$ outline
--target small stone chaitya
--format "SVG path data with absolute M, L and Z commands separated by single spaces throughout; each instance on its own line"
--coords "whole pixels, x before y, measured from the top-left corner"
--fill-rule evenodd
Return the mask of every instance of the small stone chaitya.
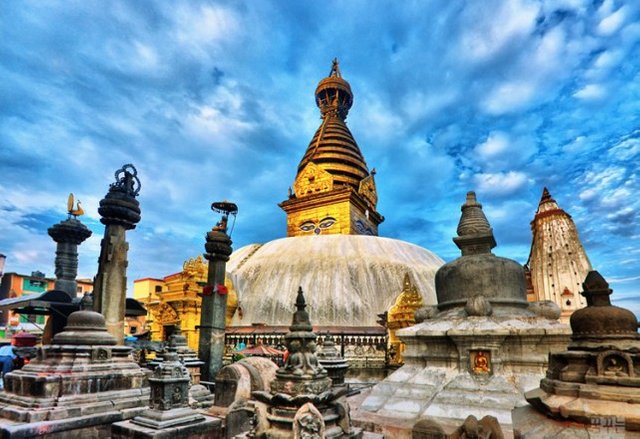
M 603 277 L 596 271 L 590 271 L 584 282 L 582 295 L 586 298 L 587 306 L 573 313 L 571 318 L 573 334 L 567 351 L 552 354 L 546 377 L 541 380 L 540 387 L 527 393 L 526 398 L 537 409 L 548 416 L 561 420 L 567 420 L 600 427 L 604 419 L 610 427 L 618 427 L 620 434 L 630 430 L 640 431 L 640 337 L 637 318 L 630 310 L 611 305 L 610 298 L 612 291 Z M 556 426 L 544 424 L 530 427 L 532 434 L 543 435 L 550 434 Z M 522 433 L 530 430 L 523 428 Z
M 267 438 L 280 438 L 289 437 L 356 438 L 361 437 L 361 430 L 350 427 L 349 406 L 345 399 L 346 387 L 332 388 L 327 372 L 319 363 L 315 354 L 316 346 L 316 336 L 313 332 L 301 287 L 296 298 L 296 307 L 290 331 L 286 336 L 288 349 L 290 353 L 284 366 L 276 371 L 276 378 L 271 384 L 271 392 L 260 391 L 252 392 L 255 399 L 255 426 L 252 432 L 252 437 Z
M 113 438 L 118 439 L 135 438 L 139 439 L 146 438 L 180 438 L 189 439 L 213 437 L 220 437 L 221 421 L 216 418 L 206 416 L 196 411 L 189 406 L 189 386 L 190 376 L 185 366 L 181 363 L 175 348 L 171 348 L 164 352 L 164 361 L 157 366 L 149 380 L 151 390 L 150 407 L 130 421 L 125 421 L 114 424 L 112 428 Z
M 13 371 L 5 376 L 5 392 L 0 394 L 0 429 L 3 437 L 16 437 L 41 436 L 67 438 L 102 437 L 110 431 L 111 423 L 135 416 L 147 406 L 149 399 L 148 370 L 139 367 L 129 356 L 132 347 L 116 346 L 116 339 L 107 332 L 104 317 L 96 312 L 82 310 L 70 314 L 64 331 L 54 336 L 52 345 L 41 347 L 37 358 L 19 370 Z

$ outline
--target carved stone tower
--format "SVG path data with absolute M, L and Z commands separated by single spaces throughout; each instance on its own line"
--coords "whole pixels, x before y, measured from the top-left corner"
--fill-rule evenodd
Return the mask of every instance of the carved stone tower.
M 94 309 L 105 317 L 107 329 L 122 345 L 124 337 L 124 323 L 126 292 L 126 277 L 128 245 L 125 234 L 126 230 L 134 229 L 141 218 L 141 211 L 136 197 L 139 193 L 140 184 L 135 167 L 129 164 L 124 166 L 115 173 L 116 182 L 111 184 L 108 193 L 100 202 L 99 212 L 101 216 L 101 222 L 106 225 L 104 237 L 101 243 L 98 272 L 94 284 Z
M 533 237 L 529 258 L 525 268 L 530 281 L 528 299 L 532 301 L 550 300 L 558 304 L 561 310 L 561 320 L 567 323 L 571 314 L 576 310 L 586 306 L 585 298 L 580 295 L 581 282 L 591 270 L 591 265 L 584 249 L 580 241 L 576 227 L 570 215 L 560 208 L 545 187 L 538 208 L 531 226 Z
M 374 178 L 375 170 L 369 171 L 359 148 L 345 122 L 349 110 L 353 102 L 353 95 L 349 83 L 342 78 L 337 60 L 334 60 L 329 76 L 320 81 L 315 92 L 316 102 L 321 112 L 322 122 L 311 141 L 298 167 L 298 172 L 288 199 L 279 205 L 287 213 L 287 236 L 304 236 L 316 234 L 345 234 L 378 235 L 378 225 L 385 219 L 376 211 L 377 195 Z

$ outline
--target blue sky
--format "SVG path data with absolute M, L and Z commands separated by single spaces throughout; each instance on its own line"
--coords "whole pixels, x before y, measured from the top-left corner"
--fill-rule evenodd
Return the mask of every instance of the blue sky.
M 94 276 L 102 231 L 96 207 L 121 164 L 134 163 L 142 182 L 140 198 L 143 220 L 130 234 L 129 279 L 161 276 L 181 270 L 182 261 L 203 251 L 204 235 L 218 219 L 209 209 L 210 202 L 229 198 L 240 206 L 233 237 L 235 247 L 285 236 L 287 223 L 277 204 L 286 198 L 298 163 L 320 121 L 313 94 L 317 82 L 329 73 L 331 60 L 337 56 L 356 97 L 347 121 L 370 167 L 378 170 L 379 211 L 386 217 L 379 234 L 420 244 L 450 261 L 459 254 L 452 241 L 466 191 L 475 189 L 499 241 L 495 253 L 525 263 L 531 240 L 530 226 L 543 186 L 547 186 L 559 204 L 573 216 L 593 266 L 613 285 L 616 302 L 640 314 L 640 196 L 640 3 L 632 1 L 557 0 L 390 2 L 370 1 L 278 1 L 225 2 L 63 1 L 4 2 L 0 15 L 0 252 L 8 256 L 5 271 L 53 273 L 54 245 L 45 230 L 65 217 L 66 196 L 73 191 L 88 213 L 82 219 L 95 233 L 80 249 L 80 277 Z

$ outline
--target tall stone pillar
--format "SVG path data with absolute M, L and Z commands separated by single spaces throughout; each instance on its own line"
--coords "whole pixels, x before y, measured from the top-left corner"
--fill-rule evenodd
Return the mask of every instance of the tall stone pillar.
M 201 316 L 199 340 L 199 358 L 205 363 L 202 370 L 201 380 L 210 382 L 215 380 L 215 376 L 222 367 L 225 343 L 224 345 L 227 297 L 224 285 L 226 264 L 232 251 L 232 242 L 227 233 L 227 225 L 228 211 L 224 211 L 223 217 L 211 231 L 207 233 L 205 248 L 206 252 L 204 256 L 209 261 L 207 285 L 203 289 L 201 308 Z
M 77 247 L 88 238 L 91 236 L 92 232 L 74 216 L 70 213 L 69 218 L 49 228 L 48 233 L 57 244 L 55 263 L 55 272 L 56 278 L 55 285 L 55 289 L 65 291 L 70 297 L 75 298 L 77 294 L 77 285 L 76 280 L 78 265 L 78 254 Z
M 108 193 L 100 202 L 99 212 L 101 216 L 101 222 L 106 225 L 104 237 L 101 243 L 98 271 L 94 283 L 94 310 L 102 314 L 105 318 L 107 329 L 117 340 L 119 344 L 123 344 L 124 338 L 124 324 L 126 293 L 126 277 L 128 244 L 126 240 L 125 232 L 135 228 L 141 217 L 141 211 L 138 202 L 135 197 L 139 194 L 140 184 L 135 167 L 128 163 L 115 173 L 116 182 L 111 184 Z

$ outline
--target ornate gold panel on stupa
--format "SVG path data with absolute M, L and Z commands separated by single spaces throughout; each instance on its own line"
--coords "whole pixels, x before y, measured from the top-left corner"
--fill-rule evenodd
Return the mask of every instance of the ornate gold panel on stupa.
M 199 334 L 195 327 L 200 324 L 200 309 L 201 299 L 199 295 L 207 279 L 208 269 L 208 262 L 200 255 L 184 262 L 182 271 L 167 276 L 161 279 L 146 278 L 134 281 L 134 297 L 145 305 L 148 311 L 147 316 L 147 324 L 152 340 L 157 341 L 167 340 L 175 328 L 179 325 L 189 347 L 197 352 Z M 227 325 L 237 308 L 237 296 L 229 281 L 224 282 L 229 290 L 227 301 Z
M 393 306 L 388 310 L 387 319 L 387 325 L 389 337 L 389 351 L 395 353 L 389 357 L 389 364 L 399 365 L 403 364 L 402 354 L 405 349 L 405 345 L 396 335 L 396 330 L 411 326 L 415 324 L 415 312 L 425 305 L 422 297 L 415 286 L 411 282 L 409 274 L 405 273 L 402 292 L 398 296 Z
M 287 236 L 305 236 L 315 234 L 329 234 L 378 235 L 378 225 L 385 219 L 376 211 L 377 195 L 374 176 L 375 170 L 369 171 L 359 148 L 345 122 L 349 110 L 353 102 L 353 96 L 349 83 L 342 78 L 337 60 L 334 60 L 328 77 L 320 81 L 315 93 L 317 104 L 321 112 L 322 122 L 312 139 L 298 167 L 298 172 L 288 199 L 279 205 L 287 213 Z

